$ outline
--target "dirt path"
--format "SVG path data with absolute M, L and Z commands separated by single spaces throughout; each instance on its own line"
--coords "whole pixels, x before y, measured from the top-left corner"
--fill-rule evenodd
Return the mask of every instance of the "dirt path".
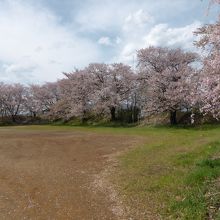
M 122 219 L 122 216 L 120 204 L 114 196 L 109 194 L 114 192 L 102 185 L 106 183 L 101 179 L 107 167 L 111 166 L 111 160 L 109 160 L 109 156 L 125 149 L 137 142 L 136 138 L 126 136 L 98 134 L 86 132 L 69 131 L 55 130 L 47 131 L 13 128 L 0 128 L 0 219 L 66 219 L 88 220 Z

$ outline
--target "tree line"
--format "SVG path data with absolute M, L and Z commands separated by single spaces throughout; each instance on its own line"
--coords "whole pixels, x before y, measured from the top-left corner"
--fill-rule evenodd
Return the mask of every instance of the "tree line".
M 69 73 L 64 73 L 64 78 L 55 82 L 46 83 L 42 85 L 32 85 L 26 86 L 19 84 L 0 84 L 0 115 L 3 120 L 10 119 L 15 123 L 20 116 L 31 117 L 38 117 L 50 120 L 56 120 L 61 119 L 67 121 L 73 118 L 77 118 L 84 122 L 90 119 L 105 119 L 113 121 L 117 121 L 133 123 L 151 115 L 159 115 L 165 113 L 169 115 L 171 124 L 178 124 L 177 113 L 190 114 L 190 123 L 194 123 L 196 114 L 209 115 L 216 119 L 220 117 L 220 19 L 214 24 L 206 25 L 198 29 L 195 34 L 199 36 L 199 40 L 194 44 L 206 51 L 204 56 L 191 52 L 184 51 L 180 48 L 156 47 L 150 47 L 141 49 L 137 51 L 137 65 L 134 70 L 128 65 L 121 63 L 108 64 L 100 63 L 93 63 L 82 69 L 77 69 Z

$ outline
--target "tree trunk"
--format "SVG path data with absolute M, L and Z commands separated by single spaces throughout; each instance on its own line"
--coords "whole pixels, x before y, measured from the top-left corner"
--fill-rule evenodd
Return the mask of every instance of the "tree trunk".
M 136 122 L 138 122 L 138 120 L 139 110 L 137 106 L 135 106 L 133 110 L 133 116 L 134 114 L 133 119 L 134 124 Z
M 174 111 L 170 111 L 170 124 L 172 125 L 176 125 L 177 123 L 176 113 L 178 112 Z
M 83 112 L 82 119 L 81 120 L 83 125 L 86 121 L 86 111 L 84 109 Z
M 10 116 L 12 117 L 12 120 L 15 124 L 16 120 L 16 116 L 14 115 Z
M 111 121 L 116 121 L 116 108 L 115 107 L 111 107 L 110 112 L 111 110 Z

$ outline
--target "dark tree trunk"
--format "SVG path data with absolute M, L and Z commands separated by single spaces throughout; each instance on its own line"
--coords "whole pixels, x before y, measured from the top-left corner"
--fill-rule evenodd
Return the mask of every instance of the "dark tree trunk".
M 176 112 L 177 113 L 176 111 L 170 111 L 170 124 L 172 125 L 176 125 L 177 123 L 177 119 L 176 114 L 177 116 Z
M 111 107 L 110 112 L 111 110 L 111 121 L 116 121 L 116 108 L 115 107 Z
M 10 116 L 12 117 L 12 120 L 15 124 L 16 120 L 16 116 L 14 115 Z
M 138 121 L 139 110 L 138 107 L 135 106 L 133 109 L 133 121 L 134 123 Z
M 83 111 L 82 120 L 81 118 L 83 125 L 85 123 L 87 119 L 86 118 L 86 111 L 85 110 Z

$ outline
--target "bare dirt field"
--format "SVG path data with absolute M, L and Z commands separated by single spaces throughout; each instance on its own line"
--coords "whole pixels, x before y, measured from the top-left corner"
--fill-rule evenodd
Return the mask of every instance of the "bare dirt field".
M 119 202 L 115 197 L 113 190 L 109 190 L 109 186 L 105 187 L 102 174 L 112 163 L 111 156 L 126 149 L 137 141 L 136 138 L 120 135 L 112 135 L 67 129 L 60 128 L 34 129 L 31 127 L 9 127 L 7 128 L 0 128 L 0 219 L 75 219 L 79 220 L 88 219 L 122 219 L 124 214 Z

